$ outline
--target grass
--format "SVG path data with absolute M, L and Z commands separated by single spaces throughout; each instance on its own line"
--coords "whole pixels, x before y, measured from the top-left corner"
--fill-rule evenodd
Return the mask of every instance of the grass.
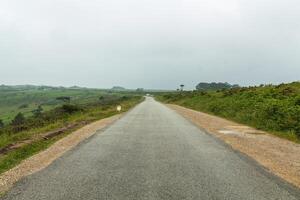
M 45 149 L 62 137 L 66 135 L 67 134 L 64 134 L 59 137 L 53 138 L 49 140 L 38 141 L 31 144 L 29 144 L 21 148 L 11 152 L 4 156 L 1 156 L 0 159 L 0 174 L 15 166 L 21 162 L 23 160 L 35 154 L 40 151 Z
M 32 110 L 36 109 L 40 104 L 45 112 L 53 109 L 56 107 L 61 106 L 64 102 L 60 101 L 55 98 L 65 96 L 71 97 L 71 102 L 75 104 L 85 104 L 97 101 L 100 96 L 115 95 L 127 95 L 129 92 L 114 92 L 107 90 L 93 89 L 77 88 L 77 89 L 57 87 L 44 87 L 30 86 L 24 87 L 4 86 L 6 87 L 0 85 L 0 119 L 6 124 L 10 122 L 19 112 L 23 113 L 27 117 L 32 116 Z
M 21 93 L 27 97 L 21 97 L 22 95 L 18 94 L 13 104 L 7 102 L 0 99 L 0 102 L 6 102 L 12 106 L 18 102 L 17 99 L 22 101 L 26 99 L 25 103 L 34 102 L 38 99 L 44 99 L 43 102 L 50 102 L 58 96 L 67 96 L 73 93 L 74 100 L 72 100 L 72 106 L 79 109 L 73 112 L 68 112 L 62 109 L 62 103 L 54 104 L 48 111 L 44 111 L 41 116 L 37 117 L 31 116 L 33 115 L 26 116 L 26 120 L 23 124 L 25 128 L 19 131 L 14 131 L 13 126 L 7 123 L 4 128 L 0 129 L 0 148 L 26 140 L 32 141 L 31 143 L 14 150 L 10 151 L 6 154 L 0 155 L 0 174 L 15 166 L 25 159 L 45 149 L 58 140 L 84 125 L 80 125 L 68 130 L 61 134 L 50 139 L 46 140 L 40 137 L 41 134 L 64 127 L 68 124 L 76 123 L 84 121 L 89 123 L 91 122 L 118 114 L 116 110 L 116 105 L 122 105 L 122 112 L 125 112 L 140 102 L 141 102 L 141 96 L 134 94 L 128 94 L 124 97 L 124 93 L 112 93 L 103 91 L 93 90 L 87 92 L 86 90 L 71 91 L 67 90 L 66 93 L 56 92 L 50 91 L 49 94 L 42 90 L 42 95 L 38 92 L 37 97 L 35 91 L 23 91 Z M 99 101 L 99 96 L 103 96 L 101 98 Z M 28 98 L 29 95 L 33 98 Z M 14 93 L 18 93 L 16 90 Z
M 196 110 L 219 116 L 225 118 L 254 127 L 261 130 L 267 131 L 277 136 L 296 142 L 300 143 L 300 82 L 294 82 L 294 83 L 275 85 L 266 85 L 257 87 L 237 88 L 214 91 L 199 91 L 187 92 L 165 93 L 159 95 L 158 99 L 164 102 L 176 104 Z

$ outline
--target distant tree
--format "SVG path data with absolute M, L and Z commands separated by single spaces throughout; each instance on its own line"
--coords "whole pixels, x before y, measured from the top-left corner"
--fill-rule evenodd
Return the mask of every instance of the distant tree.
M 23 114 L 22 113 L 18 113 L 13 120 L 12 119 L 11 125 L 16 126 L 18 126 L 24 124 L 25 120 L 25 118 Z
M 78 111 L 82 110 L 81 107 L 80 107 L 77 105 L 68 104 L 64 104 L 63 106 L 62 104 L 61 111 L 64 113 L 71 114 Z
M 183 91 L 185 85 L 183 84 L 180 85 L 181 91 Z
M 142 88 L 137 88 L 136 91 L 139 92 L 143 92 L 145 90 Z
M 56 100 L 58 100 L 62 101 L 66 103 L 70 103 L 71 99 L 71 97 L 67 96 L 60 96 L 62 97 L 57 97 Z
M 104 96 L 100 96 L 99 99 L 101 102 L 104 98 Z
M 299 95 L 297 96 L 296 96 L 294 101 L 294 105 L 299 106 L 300 106 L 300 95 Z M 300 117 L 299 120 L 300 122 Z M 300 84 L 299 83 L 299 85 L 300 85 Z M 300 115 L 299 114 L 299 116 L 300 116 Z
M 126 90 L 124 87 L 118 86 L 114 86 L 114 88 L 113 86 L 111 90 L 117 91 L 121 91 Z
M 35 117 L 38 117 L 42 114 L 43 110 L 42 106 L 40 104 L 37 109 L 33 110 L 32 112 Z
M 3 128 L 4 127 L 4 123 L 2 119 L 0 119 L 0 128 Z
M 298 92 L 297 91 L 297 90 L 292 87 L 286 87 L 280 91 L 281 94 L 287 96 L 292 95 Z
M 28 104 L 23 104 L 18 107 L 19 109 L 28 108 Z
M 208 83 L 202 82 L 200 83 L 196 86 L 197 91 L 198 90 L 218 90 L 234 88 L 238 88 L 240 86 L 236 84 L 232 85 L 226 82 L 224 83 L 220 82 L 218 83 L 214 82 Z
M 124 100 L 128 100 L 130 98 L 127 96 L 122 96 L 121 99 Z

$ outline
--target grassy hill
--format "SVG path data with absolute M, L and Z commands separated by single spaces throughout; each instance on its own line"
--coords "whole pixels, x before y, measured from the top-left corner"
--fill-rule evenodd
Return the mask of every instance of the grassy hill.
M 257 128 L 263 130 L 269 131 L 279 136 L 298 142 L 300 141 L 300 82 L 292 82 L 294 83 L 275 85 L 263 85 L 255 87 L 244 87 L 211 91 L 200 91 L 186 92 L 166 93 L 162 94 L 157 98 L 163 102 L 181 105 L 189 108 L 223 117 L 237 122 L 246 124 Z
M 6 123 L 0 126 L 0 173 L 4 172 L 17 164 L 26 158 L 46 148 L 53 143 L 63 137 L 75 130 L 91 122 L 117 114 L 116 106 L 121 104 L 123 113 L 140 102 L 142 98 L 139 94 L 132 92 L 114 92 L 107 90 L 88 89 L 75 87 L 70 88 L 39 86 L 1 86 L 0 88 L 0 118 Z M 32 112 L 39 108 L 43 108 L 38 112 Z M 62 101 L 65 99 L 69 99 L 70 96 L 71 101 Z M 16 114 L 20 117 L 15 118 Z
M 128 93 L 114 92 L 108 90 L 90 89 L 83 88 L 77 87 L 66 88 L 62 87 L 40 86 L 23 85 L 17 86 L 10 86 L 0 85 L 0 119 L 2 119 L 5 124 L 9 123 L 19 112 L 23 113 L 27 117 L 32 116 L 32 111 L 38 108 L 38 106 L 42 106 L 43 111 L 48 111 L 56 107 L 61 106 L 64 102 L 56 99 L 57 97 L 66 96 L 71 97 L 71 103 L 76 104 L 85 104 L 97 101 L 101 96 L 114 95 L 120 96 L 121 95 L 125 95 Z

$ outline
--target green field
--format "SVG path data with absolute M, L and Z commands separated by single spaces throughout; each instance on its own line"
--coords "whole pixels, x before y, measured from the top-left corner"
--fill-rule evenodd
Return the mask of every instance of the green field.
M 46 148 L 54 142 L 88 123 L 114 115 L 118 113 L 116 109 L 116 105 L 122 105 L 122 112 L 127 111 L 142 100 L 142 95 L 131 91 L 117 91 L 78 88 L 57 88 L 51 87 L 19 86 L 15 87 L 0 86 L 0 117 L 4 122 L 4 126 L 0 128 L 0 173 L 4 172 L 17 164 L 26 158 Z M 46 133 L 64 129 L 61 133 L 50 138 L 43 138 Z M 25 117 L 13 124 L 12 121 L 18 113 L 22 113 Z M 36 116 L 32 111 L 40 106 L 44 109 Z M 70 97 L 71 101 L 65 102 L 61 101 L 56 97 Z M 9 149 L 11 145 L 17 146 L 18 148 Z
M 0 86 L 0 119 L 2 119 L 5 124 L 9 123 L 19 112 L 23 113 L 27 117 L 32 115 L 32 111 L 41 105 L 44 111 L 47 111 L 59 106 L 61 106 L 64 102 L 56 99 L 57 97 L 66 96 L 71 97 L 71 103 L 78 104 L 85 104 L 97 101 L 101 96 L 110 95 L 125 95 L 129 92 L 115 92 L 107 90 L 76 88 L 49 87 L 27 86 Z
M 241 87 L 229 89 L 203 91 L 165 93 L 158 95 L 158 99 L 166 103 L 176 104 L 196 110 L 201 111 L 219 116 L 263 130 L 268 131 L 276 135 L 293 141 L 300 142 L 300 82 L 294 82 L 294 83 L 275 85 L 267 85 L 255 87 Z

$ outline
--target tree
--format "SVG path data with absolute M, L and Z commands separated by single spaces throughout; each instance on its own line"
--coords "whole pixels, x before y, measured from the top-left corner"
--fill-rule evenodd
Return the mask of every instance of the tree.
M 33 110 L 32 112 L 35 117 L 38 117 L 42 114 L 43 110 L 42 106 L 40 104 L 37 109 Z
M 121 91 L 126 90 L 124 87 L 118 86 L 114 86 L 111 90 L 117 91 Z
M 183 91 L 185 85 L 183 84 L 180 85 L 181 91 Z
M 100 96 L 99 99 L 101 102 L 104 98 L 104 96 Z
M 144 92 L 144 89 L 142 88 L 137 88 L 136 91 L 139 92 Z
M 18 126 L 24 124 L 25 120 L 25 118 L 23 114 L 22 113 L 18 113 L 13 120 L 12 119 L 11 125 L 16 126 Z
M 232 85 L 226 82 L 225 83 L 219 82 L 220 83 L 213 82 L 209 83 L 201 82 L 196 86 L 196 89 L 201 91 L 206 90 L 218 90 L 234 88 L 238 88 L 240 86 L 236 84 L 234 85 Z
M 71 114 L 75 112 L 80 111 L 81 109 L 79 106 L 70 104 L 63 104 L 61 108 L 62 112 L 69 114 Z
M 3 128 L 4 127 L 4 123 L 2 119 L 0 119 L 0 128 Z
M 57 97 L 56 100 L 58 100 L 62 101 L 66 103 L 70 103 L 71 99 L 71 97 L 67 96 L 60 96 L 62 97 Z

